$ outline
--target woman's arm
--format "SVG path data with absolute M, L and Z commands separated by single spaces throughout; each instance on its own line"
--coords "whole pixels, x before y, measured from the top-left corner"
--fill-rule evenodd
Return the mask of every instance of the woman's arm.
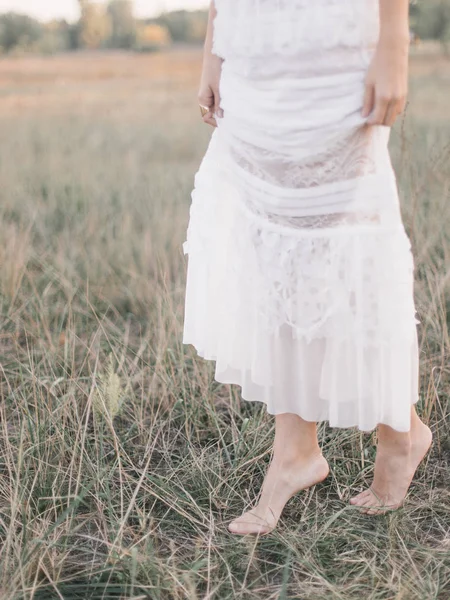
M 216 10 L 214 5 L 214 1 L 211 1 L 209 12 L 207 31 L 204 45 L 202 73 L 198 98 L 200 105 L 208 107 L 209 111 L 203 117 L 204 122 L 216 126 L 218 126 L 214 117 L 215 112 L 219 117 L 223 116 L 223 112 L 220 106 L 219 86 L 221 71 L 222 59 L 212 53 L 214 19 L 216 15 Z
M 362 113 L 363 117 L 370 116 L 367 122 L 373 124 L 392 126 L 399 114 L 404 110 L 406 102 L 408 78 L 409 26 L 408 12 L 409 8 L 409 0 L 380 0 L 380 35 L 375 55 L 367 73 L 365 93 Z

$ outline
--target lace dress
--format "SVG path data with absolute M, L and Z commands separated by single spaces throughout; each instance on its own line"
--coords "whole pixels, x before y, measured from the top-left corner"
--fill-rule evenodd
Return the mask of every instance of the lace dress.
M 196 176 L 183 252 L 188 255 L 183 342 L 194 346 L 201 357 L 215 361 L 215 380 L 240 385 L 243 400 L 264 402 L 270 414 L 294 413 L 310 421 L 327 420 L 332 427 L 357 427 L 368 432 L 381 422 L 399 431 L 409 431 L 411 405 L 418 400 L 418 359 L 417 322 L 413 293 L 414 265 L 410 242 L 402 223 L 396 181 L 388 151 L 389 127 L 368 125 L 361 115 L 365 76 L 379 35 L 379 0 L 216 0 L 213 52 L 224 59 L 220 84 L 221 106 L 224 110 Z

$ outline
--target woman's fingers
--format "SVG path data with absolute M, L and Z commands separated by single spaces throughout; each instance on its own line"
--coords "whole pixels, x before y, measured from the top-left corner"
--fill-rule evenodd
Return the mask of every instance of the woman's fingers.
M 406 106 L 406 96 L 398 96 L 392 101 L 392 106 L 390 118 L 388 120 L 388 116 L 386 116 L 386 121 L 390 120 L 389 121 L 389 126 L 392 126 L 395 121 L 401 113 L 405 110 Z
M 202 117 L 204 121 L 207 116 L 213 111 L 214 101 L 214 96 L 210 87 L 208 87 L 200 91 L 198 95 L 198 102 L 200 106 L 208 109 L 208 113 L 207 113 Z
M 365 89 L 363 102 L 362 117 L 364 118 L 368 117 L 371 112 L 373 108 L 374 100 L 374 88 L 373 84 L 366 84 Z
M 399 109 L 399 105 L 398 101 L 391 101 L 388 106 L 383 124 L 384 125 L 390 127 L 392 127 L 401 111 Z
M 406 96 L 377 93 L 374 84 L 366 84 L 362 112 L 363 117 L 369 117 L 366 122 L 371 125 L 383 125 L 391 127 L 395 122 L 398 116 L 404 109 L 406 105 Z
M 218 90 L 214 90 L 214 111 L 220 119 L 221 118 L 223 117 L 223 111 L 221 107 L 220 106 L 220 97 L 219 92 Z
M 380 95 L 375 97 L 375 105 L 372 114 L 369 118 L 367 122 L 372 125 L 383 125 L 385 120 L 386 114 L 389 104 L 389 100 L 386 96 Z
M 212 127 L 217 127 L 217 125 L 216 120 L 215 120 L 213 111 L 210 109 L 203 117 L 203 122 L 207 124 L 214 126 Z
M 394 97 L 389 100 L 385 98 L 379 102 L 378 106 L 375 107 L 373 118 L 373 124 L 377 124 L 392 127 L 394 124 L 397 118 L 404 110 L 406 103 L 406 98 L 400 97 Z
M 210 108 L 214 105 L 214 94 L 210 86 L 201 85 L 200 90 L 198 94 L 198 101 L 200 105 Z
M 199 102 L 201 106 L 208 108 L 208 112 L 203 115 L 202 119 L 204 123 L 209 124 L 215 127 L 217 126 L 217 124 L 214 117 L 214 104 L 211 105 L 211 101 L 210 100 L 207 104 L 199 95 Z
M 203 117 L 204 123 L 217 127 L 217 123 L 214 115 L 221 117 L 223 116 L 223 111 L 220 107 L 220 99 L 219 95 L 218 90 L 213 90 L 210 86 L 205 93 L 199 93 L 198 98 L 199 104 L 203 106 L 208 108 L 209 110 Z

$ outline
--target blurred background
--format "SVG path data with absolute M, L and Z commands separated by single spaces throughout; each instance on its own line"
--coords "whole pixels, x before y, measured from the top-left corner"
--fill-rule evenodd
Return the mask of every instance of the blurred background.
M 377 435 L 320 426 L 319 439 L 336 475 L 290 502 L 278 534 L 248 546 L 229 539 L 224 524 L 257 495 L 269 456 L 274 425 L 262 407 L 240 401 L 239 388 L 213 381 L 214 364 L 181 344 L 186 262 L 183 252 L 193 180 L 212 131 L 200 118 L 197 95 L 207 14 L 204 1 L 112 0 L 0 0 L 0 598 L 4 600 L 69 598 L 247 599 L 273 598 L 399 600 L 447 600 L 450 596 L 450 545 L 448 511 L 450 503 L 450 141 L 450 0 L 421 0 L 411 4 L 410 86 L 408 107 L 391 132 L 390 149 L 399 184 L 404 225 L 411 240 L 416 267 L 415 294 L 419 320 L 421 385 L 420 414 L 433 429 L 435 445 L 413 484 L 407 509 L 375 522 L 347 508 L 348 495 L 369 484 Z
M 181 43 L 200 44 L 205 37 L 208 0 L 0 0 L 0 48 L 3 53 L 14 54 L 26 53 L 49 54 L 80 49 L 132 49 L 136 51 L 158 51 Z M 413 0 L 411 7 L 411 32 L 414 43 L 418 44 L 422 40 L 436 40 L 440 42 L 443 51 L 447 51 L 450 40 L 450 6 L 447 0 Z
M 155 51 L 179 43 L 202 43 L 205 34 L 208 2 L 204 0 L 61 0 L 0 0 L 0 47 L 2 52 L 16 54 L 33 52 L 43 54 L 82 49 L 132 49 L 136 51 Z

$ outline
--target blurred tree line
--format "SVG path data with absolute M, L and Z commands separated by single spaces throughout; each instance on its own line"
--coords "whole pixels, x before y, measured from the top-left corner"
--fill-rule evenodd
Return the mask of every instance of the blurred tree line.
M 93 0 L 78 0 L 80 7 L 80 20 L 76 23 L 69 23 L 63 20 L 43 24 L 28 16 L 11 12 L 0 16 L 0 53 L 19 52 L 42 52 L 47 53 L 84 48 L 92 49 L 109 48 L 133 49 L 143 51 L 157 49 L 177 42 L 186 43 L 203 43 L 207 24 L 207 11 L 177 11 L 166 13 L 155 19 L 138 20 L 133 17 L 133 0 L 110 0 L 106 2 L 97 2 Z M 440 40 L 446 48 L 450 43 L 450 0 L 411 0 L 411 26 L 415 34 L 421 39 L 431 39 Z
M 74 24 L 61 20 L 43 24 L 28 16 L 12 12 L 0 16 L 0 53 L 19 52 L 39 52 L 50 53 L 84 48 L 91 49 L 103 49 L 108 48 L 131 49 L 143 51 L 158 49 L 174 42 L 201 43 L 204 39 L 207 23 L 207 11 L 175 11 L 154 19 L 138 20 L 133 17 L 133 0 L 113 0 L 98 2 L 91 0 L 78 0 L 80 8 L 80 20 Z
M 417 36 L 423 39 L 428 39 L 439 40 L 447 51 L 450 40 L 450 0 L 412 0 L 410 8 L 410 20 L 411 26 Z

